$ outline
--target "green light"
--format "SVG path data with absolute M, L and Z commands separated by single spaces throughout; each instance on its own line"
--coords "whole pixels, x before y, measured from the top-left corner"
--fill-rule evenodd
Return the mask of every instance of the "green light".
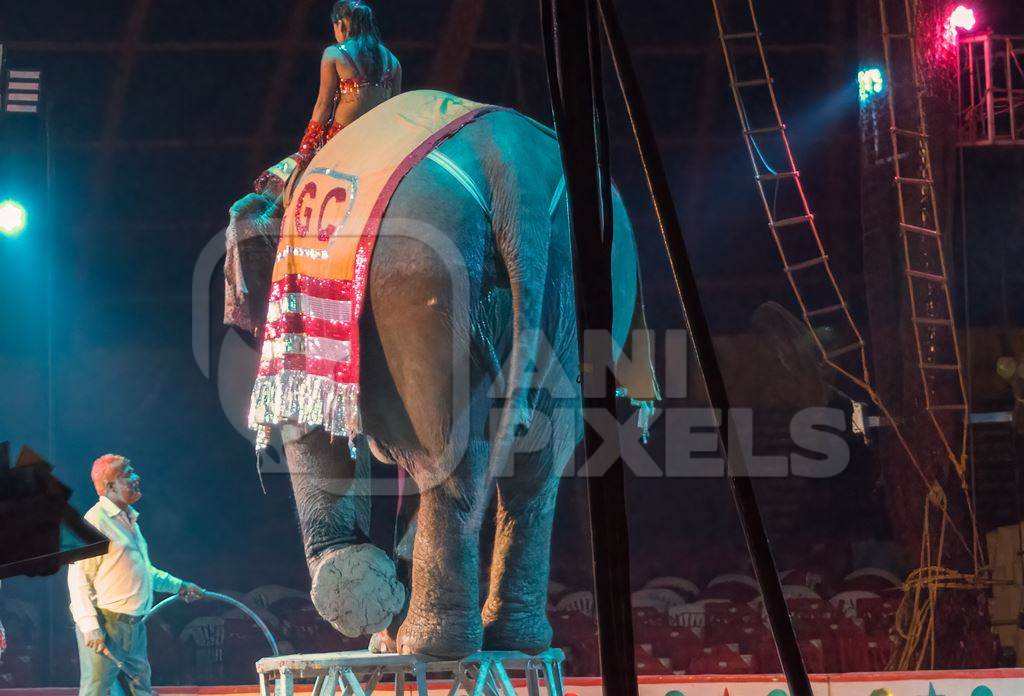
M 859 99 L 862 105 L 866 103 L 875 95 L 880 94 L 884 89 L 884 82 L 883 73 L 880 68 L 861 69 L 858 73 Z
M 17 236 L 23 231 L 27 224 L 27 213 L 25 208 L 17 202 L 12 200 L 7 200 L 0 203 L 0 234 L 10 237 Z

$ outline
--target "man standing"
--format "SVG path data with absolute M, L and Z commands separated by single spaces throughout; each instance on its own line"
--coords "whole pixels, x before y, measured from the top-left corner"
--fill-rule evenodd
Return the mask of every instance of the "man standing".
M 194 584 L 183 581 L 150 565 L 147 545 L 137 522 L 138 513 L 130 506 L 141 498 L 140 478 L 126 457 L 107 453 L 93 463 L 91 475 L 99 500 L 84 517 L 110 540 L 108 551 L 105 555 L 82 560 L 69 566 L 68 578 L 71 612 L 75 621 L 80 663 L 80 696 L 106 696 L 120 673 L 124 673 L 132 692 L 138 696 L 152 694 L 150 666 L 148 662 L 146 629 L 142 621 L 153 605 L 153 592 L 176 593 L 188 601 L 203 597 L 203 590 Z

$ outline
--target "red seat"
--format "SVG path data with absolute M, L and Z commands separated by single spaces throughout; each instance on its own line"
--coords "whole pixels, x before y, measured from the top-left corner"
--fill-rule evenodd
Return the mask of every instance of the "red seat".
M 742 627 L 758 627 L 763 625 L 760 613 L 749 606 L 738 602 L 709 603 L 705 609 L 706 616 L 705 625 L 705 641 L 709 644 L 723 644 L 738 642 Z
M 565 672 L 572 676 L 595 676 L 600 674 L 599 651 L 596 622 L 592 617 L 578 611 L 549 612 L 549 619 L 554 632 L 554 642 L 566 651 Z
M 889 597 L 867 598 L 859 600 L 856 605 L 857 617 L 863 620 L 865 630 L 869 633 L 886 631 L 893 625 L 899 604 L 899 597 Z
M 763 674 L 780 673 L 782 669 L 775 644 L 770 635 L 758 645 L 754 655 L 754 660 L 758 672 Z M 825 660 L 820 640 L 799 640 L 798 644 L 802 658 L 809 673 L 825 673 Z
M 668 625 L 668 615 L 652 607 L 635 607 L 632 611 L 634 627 L 645 624 L 653 624 Z
M 688 671 L 691 660 L 702 652 L 703 642 L 701 638 L 696 632 L 689 628 L 663 625 L 649 625 L 642 627 L 638 627 L 637 642 L 651 644 L 653 654 L 658 657 L 663 657 L 669 660 L 673 671 Z
M 885 669 L 892 653 L 893 645 L 892 641 L 887 634 L 869 634 L 861 630 L 856 630 L 847 628 L 841 633 L 838 640 L 839 646 L 839 658 L 841 669 L 846 672 L 861 671 L 879 671 Z
M 746 674 L 752 672 L 752 662 L 749 656 L 743 656 L 735 649 L 726 645 L 718 645 L 704 648 L 698 656 L 691 661 L 689 673 L 696 674 Z
M 638 645 L 635 649 L 635 658 L 637 673 L 644 675 L 669 675 L 673 673 L 671 669 L 667 666 L 657 657 L 651 652 Z

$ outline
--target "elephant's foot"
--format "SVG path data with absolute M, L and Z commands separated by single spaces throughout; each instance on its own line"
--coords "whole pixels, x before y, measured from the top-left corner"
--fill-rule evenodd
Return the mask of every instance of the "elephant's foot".
M 381 549 L 369 544 L 359 544 L 326 551 L 310 561 L 312 583 L 311 598 L 320 615 L 339 631 L 349 637 L 371 634 L 387 627 L 395 615 L 402 610 L 405 599 L 405 587 L 397 580 L 394 562 Z
M 495 610 L 485 607 L 484 612 L 484 650 L 518 651 L 530 654 L 537 654 L 551 647 L 553 632 L 544 608 L 536 609 L 512 609 L 506 606 Z
M 480 650 L 483 643 L 483 630 L 479 613 L 466 609 L 441 613 L 419 612 L 411 608 L 398 633 L 397 643 L 398 651 L 403 654 L 420 654 L 442 659 L 460 659 Z
M 393 654 L 398 652 L 396 639 L 389 634 L 387 630 L 375 632 L 371 637 L 368 648 L 369 652 L 376 654 Z

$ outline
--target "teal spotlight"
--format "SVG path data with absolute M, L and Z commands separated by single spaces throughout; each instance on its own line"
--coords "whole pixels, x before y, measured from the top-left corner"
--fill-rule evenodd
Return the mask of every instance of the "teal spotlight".
M 879 67 L 862 69 L 858 73 L 859 100 L 861 104 L 865 104 L 874 96 L 881 93 L 884 89 L 884 77 L 883 72 Z
M 0 234 L 11 237 L 17 236 L 23 231 L 27 224 L 27 212 L 24 206 L 13 200 L 7 200 L 0 203 Z

